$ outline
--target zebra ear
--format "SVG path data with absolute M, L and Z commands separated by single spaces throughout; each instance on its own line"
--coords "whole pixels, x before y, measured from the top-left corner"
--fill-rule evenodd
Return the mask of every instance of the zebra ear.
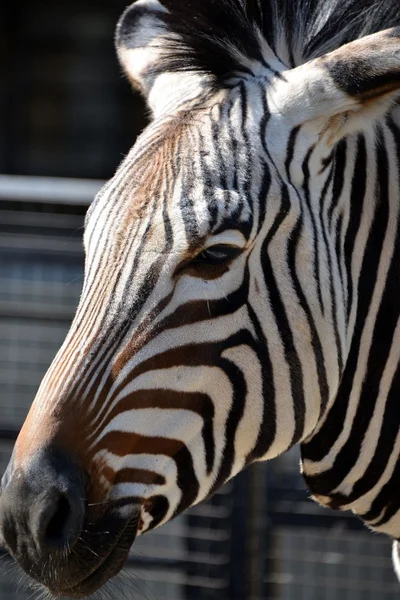
M 171 72 L 166 69 L 167 58 L 173 51 L 173 47 L 179 40 L 175 38 L 169 33 L 165 18 L 168 13 L 167 9 L 157 0 L 139 0 L 126 9 L 119 21 L 116 32 L 116 43 L 117 51 L 120 62 L 133 85 L 143 94 L 155 117 L 167 112 L 173 112 L 179 106 L 195 98 L 201 93 L 205 77 L 193 72 Z
M 349 43 L 332 52 L 308 62 L 283 74 L 286 81 L 277 87 L 278 98 L 274 99 L 282 112 L 290 113 L 294 121 L 300 124 L 317 119 L 321 120 L 332 141 L 336 141 L 348 134 L 365 129 L 378 118 L 387 112 L 400 93 L 400 26 L 358 39 Z

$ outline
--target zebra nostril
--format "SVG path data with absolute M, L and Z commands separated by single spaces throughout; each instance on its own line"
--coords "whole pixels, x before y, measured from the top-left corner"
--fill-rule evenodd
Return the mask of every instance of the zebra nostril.
M 51 516 L 44 533 L 45 537 L 49 542 L 58 543 L 64 543 L 64 540 L 69 537 L 67 528 L 71 513 L 71 507 L 67 498 L 63 495 L 61 495 L 54 508 L 54 514 Z
M 66 491 L 61 492 L 56 489 L 48 492 L 39 507 L 36 519 L 32 515 L 32 519 L 36 521 L 36 528 L 34 525 L 32 532 L 37 547 L 43 555 L 49 554 L 53 551 L 62 550 L 67 546 L 72 547 L 76 541 L 81 531 L 83 524 L 85 509 L 84 503 L 73 486 Z

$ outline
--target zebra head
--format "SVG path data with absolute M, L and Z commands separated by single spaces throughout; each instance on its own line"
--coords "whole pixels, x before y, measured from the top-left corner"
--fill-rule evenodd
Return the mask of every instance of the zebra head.
M 4 543 L 23 568 L 53 592 L 80 598 L 94 591 L 121 568 L 134 537 L 161 524 L 206 497 L 251 462 L 273 458 L 301 441 L 306 480 L 319 502 L 356 511 L 374 528 L 400 538 L 399 494 L 395 495 L 399 418 L 384 420 L 384 408 L 396 380 L 400 344 L 393 344 L 399 310 L 393 303 L 399 284 L 391 270 L 398 252 L 400 137 L 395 103 L 400 85 L 400 28 L 382 29 L 399 21 L 397 2 L 387 2 L 386 19 L 371 10 L 351 21 L 355 2 L 319 1 L 312 12 L 308 2 L 252 2 L 199 0 L 194 6 L 191 2 L 141 0 L 126 10 L 117 28 L 117 51 L 127 75 L 146 97 L 154 119 L 89 209 L 85 229 L 86 269 L 82 296 L 69 334 L 44 379 L 21 432 L 1 487 L 1 530 Z M 379 445 L 381 427 L 393 444 Z M 383 332 L 374 348 L 374 332 L 381 325 Z

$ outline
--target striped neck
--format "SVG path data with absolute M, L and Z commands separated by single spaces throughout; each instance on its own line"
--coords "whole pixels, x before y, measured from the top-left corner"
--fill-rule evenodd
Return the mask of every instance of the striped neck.
M 400 436 L 399 431 L 400 417 L 397 394 L 400 386 L 400 312 L 398 299 L 400 295 L 399 167 L 400 147 L 399 122 L 395 111 L 393 116 L 382 122 L 368 133 L 350 138 L 339 145 L 335 157 L 331 188 L 339 187 L 332 196 L 335 205 L 331 205 L 332 229 L 335 233 L 339 276 L 346 291 L 343 304 L 346 322 L 343 370 L 338 389 L 312 436 L 302 445 L 303 471 L 308 485 L 317 500 L 334 508 L 351 509 L 376 529 L 399 537 L 400 524 L 395 517 L 400 505 L 400 496 L 397 492 L 400 478 Z M 347 211 L 341 211 L 340 206 L 345 198 L 348 207 Z

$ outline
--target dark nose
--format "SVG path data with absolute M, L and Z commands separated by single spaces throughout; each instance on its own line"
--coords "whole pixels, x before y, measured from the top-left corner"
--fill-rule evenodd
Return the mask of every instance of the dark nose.
M 55 552 L 68 550 L 74 545 L 82 530 L 85 511 L 84 488 L 84 476 L 81 468 L 66 452 L 53 447 L 47 447 L 32 458 L 25 468 L 16 468 L 12 458 L 3 479 L 0 500 L 0 535 L 2 542 L 23 567 L 37 563 Z

